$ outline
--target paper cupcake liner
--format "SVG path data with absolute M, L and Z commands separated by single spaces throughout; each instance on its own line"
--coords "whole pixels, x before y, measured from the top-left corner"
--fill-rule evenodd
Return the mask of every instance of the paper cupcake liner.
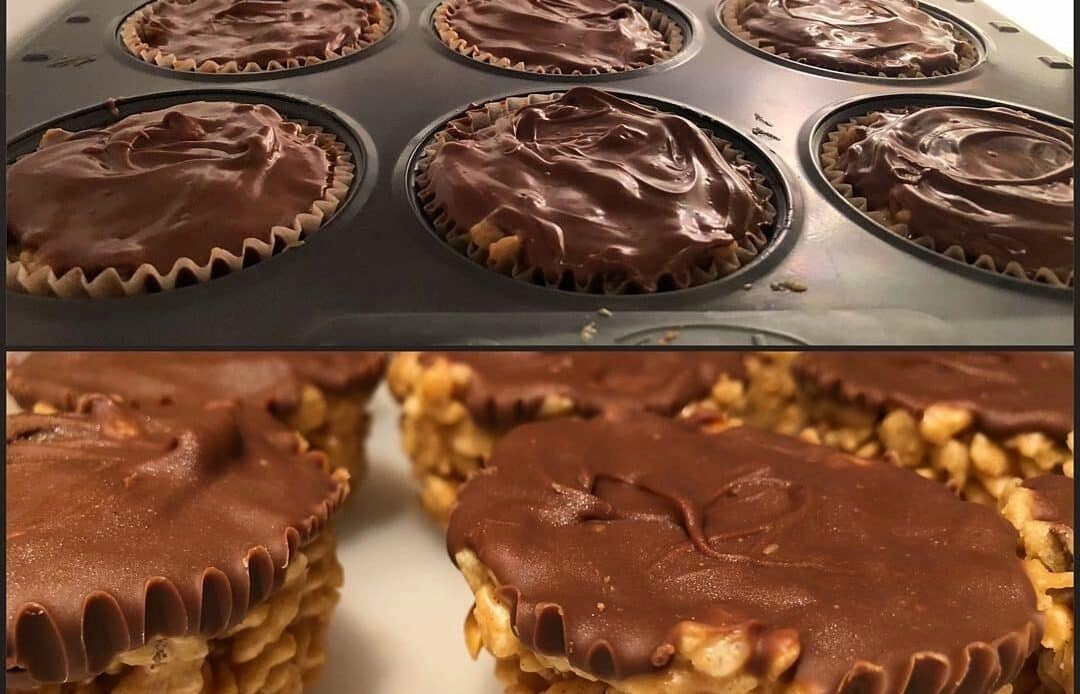
M 130 296 L 174 289 L 180 284 L 194 284 L 206 282 L 216 277 L 235 272 L 302 243 L 305 238 L 323 225 L 337 210 L 346 198 L 354 180 L 356 169 L 352 155 L 343 142 L 321 128 L 300 120 L 288 120 L 302 127 L 302 132 L 328 153 L 332 160 L 332 177 L 322 198 L 314 202 L 308 211 L 297 214 L 292 226 L 274 226 L 265 238 L 251 237 L 244 240 L 240 249 L 212 248 L 207 261 L 201 263 L 190 257 L 178 258 L 166 274 L 145 262 L 129 274 L 112 267 L 91 275 L 78 266 L 58 275 L 52 267 L 34 262 L 32 251 L 14 252 L 9 246 L 6 264 L 6 286 L 8 290 L 40 296 L 54 296 L 62 298 L 96 298 Z
M 995 273 L 1058 287 L 1072 286 L 1074 282 L 1074 271 L 1063 277 L 1050 268 L 1040 267 L 1030 274 L 1017 261 L 1011 261 L 1002 268 L 987 254 L 975 255 L 956 244 L 942 248 L 931 236 L 916 235 L 902 218 L 906 211 L 894 212 L 888 209 L 871 209 L 866 198 L 859 195 L 854 186 L 846 181 L 846 174 L 840 167 L 839 161 L 840 157 L 839 144 L 842 138 L 851 143 L 861 139 L 851 131 L 875 123 L 880 117 L 880 112 L 875 111 L 853 118 L 838 125 L 827 134 L 820 151 L 820 167 L 833 188 L 866 216 L 883 228 L 909 241 L 955 260 Z
M 478 47 L 470 44 L 453 29 L 450 22 L 452 16 L 465 0 L 446 0 L 436 7 L 433 14 L 433 24 L 436 33 L 443 43 L 456 52 L 475 61 L 506 69 L 542 74 L 563 75 L 586 75 L 607 74 L 632 71 L 667 61 L 682 51 L 686 40 L 682 27 L 671 14 L 660 9 L 637 1 L 631 0 L 628 4 L 643 15 L 653 29 L 661 34 L 668 46 L 667 50 L 653 62 L 601 70 L 597 69 L 586 72 L 576 70 L 564 74 L 560 68 L 526 63 L 522 61 L 514 63 L 509 59 L 497 56 Z
M 637 292 L 656 293 L 664 289 L 646 289 L 634 281 L 600 275 L 579 279 L 568 269 L 557 279 L 546 277 L 541 269 L 521 262 L 518 248 L 512 240 L 500 249 L 496 243 L 517 237 L 482 222 L 470 229 L 462 229 L 447 215 L 445 206 L 430 187 L 427 172 L 434 157 L 445 143 L 460 139 L 458 133 L 467 134 L 491 125 L 499 117 L 527 106 L 541 104 L 560 97 L 562 93 L 548 94 L 531 94 L 483 104 L 446 123 L 425 147 L 416 165 L 416 193 L 424 213 L 437 232 L 450 246 L 482 265 L 518 280 L 555 288 L 572 288 L 578 292 L 610 294 L 624 294 Z M 748 230 L 744 239 L 723 249 L 715 249 L 713 262 L 692 268 L 689 279 L 683 281 L 668 275 L 675 289 L 683 289 L 708 283 L 733 273 L 752 261 L 770 242 L 769 235 L 761 230 Z M 754 164 L 729 142 L 704 129 L 727 161 L 737 166 L 750 166 L 754 171 L 751 182 L 759 198 L 764 201 L 767 227 L 774 225 L 777 214 L 772 202 L 773 192 Z M 477 244 L 477 237 L 486 237 Z
M 948 22 L 952 34 L 959 43 L 957 50 L 959 61 L 957 71 L 934 71 L 928 75 L 919 69 L 909 74 L 889 75 L 882 72 L 874 73 L 862 71 L 846 71 L 833 67 L 819 66 L 805 59 L 796 58 L 772 44 L 766 39 L 753 36 L 739 21 L 738 14 L 753 0 L 725 0 L 721 10 L 721 20 L 725 27 L 741 40 L 759 50 L 795 63 L 817 67 L 839 73 L 898 79 L 905 79 L 935 77 L 961 73 L 974 67 L 980 61 L 980 55 L 967 32 Z
M 278 60 L 270 60 L 265 65 L 252 61 L 241 64 L 236 60 L 219 63 L 213 60 L 203 60 L 166 53 L 145 43 L 139 35 L 138 30 L 144 20 L 152 16 L 157 7 L 168 4 L 174 4 L 177 0 L 155 0 L 134 11 L 122 24 L 119 31 L 121 42 L 130 53 L 146 63 L 178 71 L 211 74 L 253 73 L 294 69 L 316 65 L 350 56 L 367 48 L 384 38 L 393 27 L 394 13 L 387 3 L 379 2 L 384 11 L 382 19 L 365 30 L 355 46 L 343 46 L 340 51 L 326 50 L 323 55 L 287 59 L 284 63 Z

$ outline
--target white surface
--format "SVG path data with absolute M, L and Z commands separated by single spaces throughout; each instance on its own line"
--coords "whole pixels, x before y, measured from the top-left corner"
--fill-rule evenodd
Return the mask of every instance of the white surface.
M 1069 56 L 1073 55 L 1073 36 L 1074 0 L 981 0 L 1029 31 L 1042 38 L 1056 49 Z M 7 45 L 10 50 L 22 44 L 32 33 L 37 26 L 74 4 L 74 0 L 8 0 L 7 5 Z M 948 1 L 938 0 L 947 6 Z
M 401 451 L 397 427 L 398 407 L 383 386 L 372 403 L 373 429 L 368 448 L 370 467 L 368 477 L 356 488 L 335 524 L 339 542 L 339 558 L 345 568 L 345 588 L 331 624 L 326 671 L 309 694 L 501 694 L 494 676 L 492 659 L 484 653 L 476 663 L 471 660 L 464 645 L 463 622 L 472 601 L 468 586 L 447 555 L 441 529 L 421 511 L 405 457 Z

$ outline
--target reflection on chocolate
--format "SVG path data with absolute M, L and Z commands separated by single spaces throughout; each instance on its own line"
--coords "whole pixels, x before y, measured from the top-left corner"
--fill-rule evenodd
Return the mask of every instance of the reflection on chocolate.
M 293 550 L 308 543 L 323 527 L 349 490 L 346 473 L 326 474 L 321 455 L 299 452 L 297 438 L 262 409 L 244 404 L 218 404 L 204 408 L 173 407 L 150 414 L 125 407 L 104 396 L 89 396 L 81 402 L 79 413 L 51 416 L 23 414 L 7 417 L 6 500 L 6 621 L 8 686 L 24 686 L 42 682 L 77 681 L 104 671 L 117 653 L 140 647 L 155 636 L 216 635 L 237 624 L 280 585 Z
M 56 129 L 45 134 L 38 150 L 7 167 L 7 228 L 9 252 L 30 251 L 35 262 L 53 268 L 58 274 L 81 267 L 91 276 L 113 266 L 126 275 L 147 262 L 163 273 L 168 273 L 178 259 L 187 257 L 205 265 L 216 246 L 238 255 L 246 238 L 269 240 L 273 226 L 293 227 L 298 214 L 308 213 L 323 196 L 332 175 L 329 155 L 297 125 L 286 121 L 269 106 L 223 102 L 195 102 L 131 116 L 106 127 L 72 133 Z
M 617 71 L 641 67 L 657 62 L 668 48 L 662 36 L 652 28 L 640 12 L 622 0 L 460 0 L 448 14 L 450 27 L 467 43 L 500 58 L 509 59 L 512 64 L 524 63 L 526 67 L 537 66 L 551 72 L 557 68 L 562 74 Z
M 737 15 L 739 24 L 754 38 L 763 41 L 795 59 L 816 66 L 852 73 L 895 76 L 957 72 L 960 67 L 962 45 L 969 52 L 972 48 L 957 37 L 951 24 L 934 18 L 919 8 L 916 0 L 746 0 Z
M 63 410 L 72 409 L 80 397 L 88 393 L 104 393 L 121 396 L 128 403 L 141 407 L 178 403 L 198 406 L 213 401 L 238 398 L 277 411 L 290 411 L 298 405 L 303 385 L 308 382 L 326 391 L 371 390 L 382 375 L 385 359 L 383 353 L 373 352 L 36 352 L 8 367 L 8 390 L 24 409 L 41 402 Z
M 441 145 L 430 161 L 428 184 L 422 194 L 445 213 L 461 234 L 483 221 L 520 240 L 523 265 L 541 271 L 547 284 L 557 285 L 571 275 L 576 286 L 587 286 L 598 277 L 655 291 L 664 279 L 681 288 L 691 284 L 695 272 L 713 267 L 719 257 L 731 256 L 734 245 L 751 246 L 750 236 L 761 237 L 768 220 L 767 206 L 752 181 L 752 165 L 727 161 L 709 135 L 681 116 L 658 112 L 593 88 L 577 87 L 556 98 L 503 114 L 491 125 L 470 133 L 454 129 L 455 139 Z
M 440 358 L 470 367 L 471 374 L 465 401 L 473 419 L 486 427 L 505 427 L 532 419 L 549 396 L 565 397 L 573 403 L 576 414 L 591 416 L 616 410 L 637 410 L 672 416 L 689 403 L 705 398 L 723 374 L 732 379 L 745 379 L 743 354 L 738 352 L 697 352 L 629 351 L 617 352 L 578 351 L 574 352 L 478 352 L 426 353 L 420 357 L 425 364 Z
M 865 128 L 864 137 L 843 151 L 838 164 L 857 194 L 866 198 L 871 210 L 910 211 L 909 236 L 933 238 L 939 252 L 955 245 L 963 249 L 972 261 L 983 254 L 993 259 L 998 272 L 1016 261 L 1030 276 L 1045 266 L 1064 281 L 1073 269 L 1074 242 L 1073 135 L 1067 128 L 1053 125 L 1012 109 L 943 106 L 920 109 L 909 114 L 883 112 L 879 121 Z
M 1062 441 L 1074 427 L 1073 360 L 1071 355 L 1042 352 L 932 352 L 926 351 L 878 352 L 813 351 L 801 354 L 792 366 L 796 377 L 836 396 L 844 401 L 883 411 L 898 408 L 920 413 L 934 404 L 951 404 L 971 411 L 979 428 L 992 435 L 1006 436 L 1028 432 L 1043 432 Z
M 371 28 L 385 18 L 388 10 L 376 0 L 167 0 L 154 3 L 148 18 L 140 22 L 137 28 L 138 37 L 152 48 L 181 59 L 194 58 L 200 63 L 210 60 L 220 64 L 235 60 L 243 67 L 251 61 L 265 68 L 270 61 L 284 62 L 291 58 L 315 57 L 325 59 L 347 47 L 356 48 L 371 40 Z
M 574 668 L 609 680 L 656 672 L 667 666 L 686 622 L 723 631 L 742 627 L 751 641 L 749 671 L 760 672 L 776 649 L 802 649 L 788 673 L 800 691 L 938 694 L 955 690 L 986 694 L 1013 680 L 1040 638 L 1034 592 L 1016 555 L 1014 529 L 991 509 L 958 500 L 944 487 L 884 463 L 864 461 L 794 439 L 742 426 L 709 436 L 671 419 L 638 414 L 625 419 L 561 420 L 521 425 L 496 443 L 489 466 L 464 484 L 449 526 L 448 548 L 452 555 L 471 549 L 494 576 L 518 637 L 533 651 L 566 657 Z

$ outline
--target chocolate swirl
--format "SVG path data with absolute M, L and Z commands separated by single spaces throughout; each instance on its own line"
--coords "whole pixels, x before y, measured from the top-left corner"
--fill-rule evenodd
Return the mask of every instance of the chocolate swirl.
M 932 352 L 926 351 L 870 352 L 816 351 L 801 354 L 792 366 L 796 378 L 844 401 L 884 412 L 896 407 L 920 414 L 932 405 L 947 404 L 969 410 L 980 428 L 991 435 L 1006 436 L 1031 432 L 1042 432 L 1063 442 L 1074 425 L 1073 361 L 1072 355 L 1039 352 Z
M 668 419 L 637 414 L 623 419 L 554 421 L 517 427 L 496 444 L 489 466 L 464 484 L 450 522 L 447 547 L 453 556 L 470 549 L 493 574 L 519 640 L 534 651 L 567 658 L 573 667 L 608 681 L 664 671 L 689 623 L 728 634 L 742 629 L 748 640 L 751 674 L 769 670 L 775 655 L 798 655 L 783 679 L 801 691 L 933 694 L 957 691 L 986 694 L 1013 680 L 1039 640 L 1035 595 L 1015 553 L 1015 531 L 991 509 L 960 501 L 940 485 L 880 462 L 867 462 L 794 439 L 743 427 L 708 436 Z
M 863 136 L 841 153 L 838 165 L 857 195 L 865 197 L 870 210 L 909 211 L 908 234 L 911 238 L 929 237 L 940 252 L 957 245 L 971 261 L 987 255 L 999 272 L 1015 261 L 1029 277 L 1046 267 L 1064 282 L 1073 270 L 1074 242 L 1073 135 L 1069 130 L 1008 108 L 941 106 L 920 109 L 910 113 L 882 112 L 879 119 L 859 132 Z
M 449 4 L 447 11 L 447 23 L 460 39 L 480 50 L 517 64 L 563 73 L 597 73 L 632 69 L 654 64 L 670 49 L 660 33 L 652 29 L 647 19 L 633 6 L 619 0 L 460 0 Z
M 72 133 L 52 129 L 42 139 L 38 150 L 7 167 L 7 227 L 9 254 L 30 251 L 35 262 L 53 268 L 58 275 L 77 267 L 92 275 L 111 267 L 126 275 L 146 263 L 167 274 L 181 257 L 205 264 L 216 246 L 240 254 L 246 238 L 270 239 L 272 227 L 290 227 L 323 196 L 332 176 L 329 154 L 296 124 L 287 122 L 269 106 L 223 102 L 196 102 L 130 116 L 110 126 Z
M 815 66 L 851 73 L 893 76 L 908 76 L 952 73 L 960 70 L 962 57 L 974 55 L 974 48 L 959 36 L 950 23 L 936 19 L 920 9 L 916 0 L 727 0 L 741 4 L 736 12 L 737 22 L 751 37 L 768 43 L 780 53 Z
M 347 473 L 326 474 L 322 455 L 299 452 L 297 438 L 261 409 L 237 402 L 139 412 L 104 396 L 87 396 L 74 414 L 50 416 L 24 414 L 7 417 L 6 667 L 9 686 L 79 681 L 102 672 L 118 653 L 137 648 L 157 636 L 215 636 L 241 622 L 250 609 L 267 599 L 280 584 L 293 553 L 319 534 L 348 491 Z
M 153 3 L 148 12 L 136 25 L 137 35 L 148 47 L 167 55 L 219 63 L 238 62 L 242 69 L 249 62 L 265 67 L 272 61 L 283 63 L 291 59 L 315 58 L 324 59 L 334 57 L 345 48 L 356 48 L 371 42 L 373 27 L 386 20 L 388 12 L 378 0 L 166 0 Z
M 578 87 L 554 98 L 527 105 L 499 116 L 492 124 L 474 131 L 462 129 L 467 121 L 451 123 L 449 136 L 431 158 L 422 195 L 430 212 L 442 211 L 457 233 L 464 233 L 483 221 L 520 240 L 521 265 L 539 271 L 548 285 L 565 284 L 568 276 L 576 287 L 590 286 L 600 277 L 608 284 L 625 283 L 653 292 L 666 280 L 681 288 L 692 284 L 695 272 L 714 266 L 718 258 L 762 239 L 770 208 L 753 181 L 754 171 L 749 163 L 727 160 L 711 137 L 683 117 L 656 111 L 594 88 Z

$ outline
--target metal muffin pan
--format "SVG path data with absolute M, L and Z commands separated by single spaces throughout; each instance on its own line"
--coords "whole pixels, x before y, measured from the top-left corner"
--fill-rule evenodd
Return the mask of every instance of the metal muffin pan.
M 7 139 L 41 128 L 63 115 L 120 98 L 187 92 L 195 100 L 228 79 L 228 87 L 260 94 L 269 103 L 288 95 L 317 106 L 354 132 L 366 151 L 366 174 L 353 201 L 305 245 L 245 270 L 197 286 L 132 298 L 90 301 L 7 295 L 7 336 L 11 348 L 61 346 L 189 347 L 320 346 L 410 347 L 451 345 L 758 344 L 1063 345 L 1073 343 L 1072 292 L 1022 288 L 933 262 L 867 230 L 842 200 L 823 184 L 808 146 L 820 119 L 855 98 L 913 93 L 965 93 L 1019 105 L 1071 121 L 1073 114 L 1073 64 L 978 1 L 936 0 L 935 5 L 962 19 L 985 40 L 986 60 L 969 72 L 931 80 L 881 79 L 816 74 L 746 49 L 715 24 L 716 0 L 679 0 L 679 7 L 691 19 L 698 47 L 684 62 L 625 73 L 615 86 L 596 78 L 539 76 L 453 59 L 420 21 L 431 0 L 399 0 L 394 32 L 372 48 L 349 58 L 298 71 L 205 77 L 154 68 L 124 54 L 115 34 L 118 24 L 141 3 L 135 0 L 82 0 L 71 12 L 90 19 L 77 24 L 58 20 L 8 59 Z M 550 290 L 509 279 L 454 255 L 414 212 L 407 165 L 419 141 L 451 113 L 506 95 L 590 84 L 679 104 L 731 127 L 768 155 L 790 188 L 790 225 L 772 251 L 740 272 L 737 280 L 659 294 L 609 297 Z

